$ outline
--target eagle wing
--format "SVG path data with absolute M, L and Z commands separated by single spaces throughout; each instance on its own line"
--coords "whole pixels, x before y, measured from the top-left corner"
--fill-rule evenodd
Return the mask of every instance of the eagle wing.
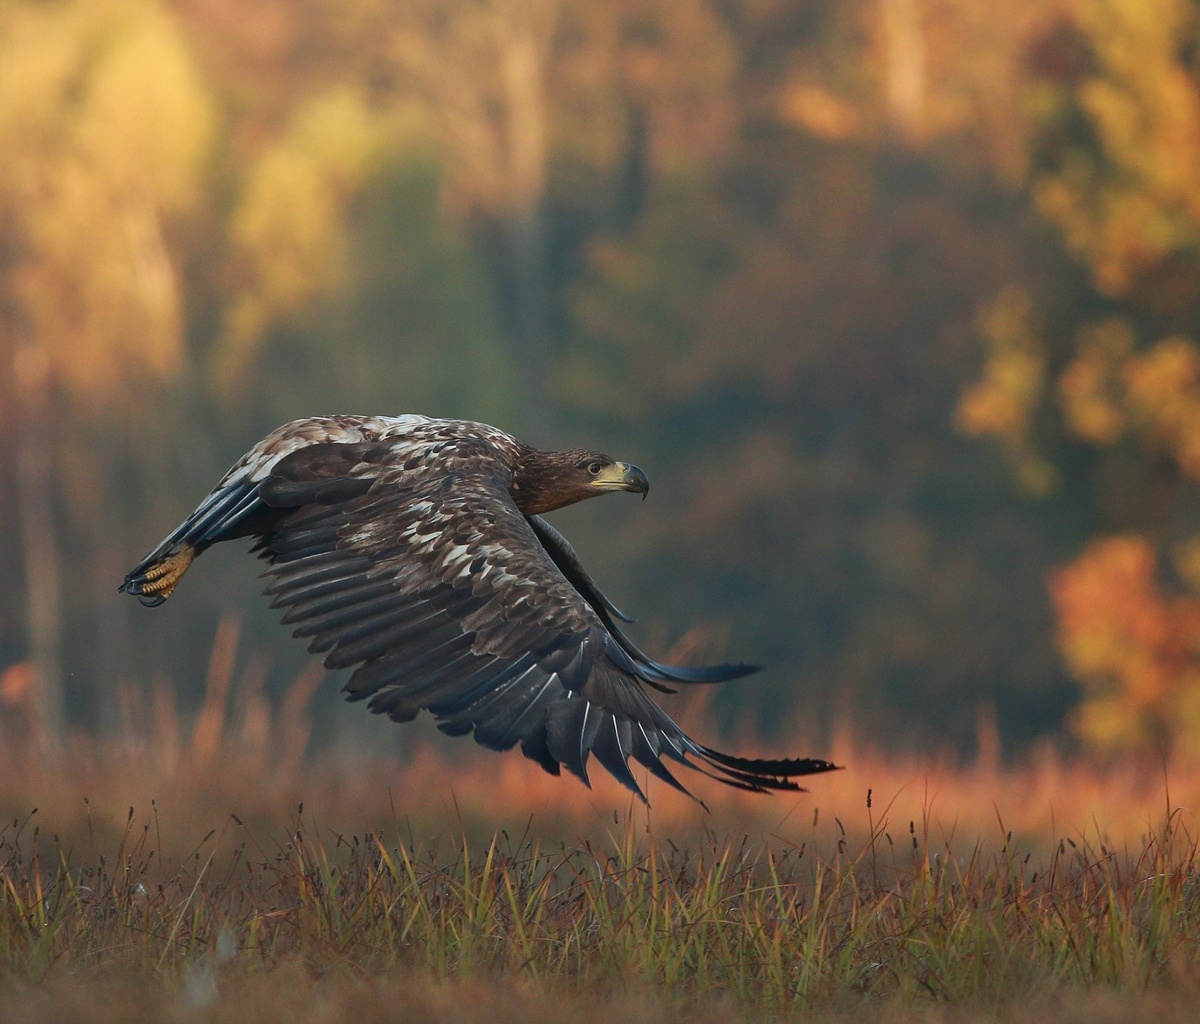
M 563 765 L 586 783 L 591 754 L 623 784 L 642 796 L 629 765 L 630 758 L 673 787 L 687 792 L 662 761 L 676 761 L 735 786 L 756 790 L 799 788 L 791 777 L 827 770 L 833 765 L 812 759 L 754 760 L 729 756 L 691 740 L 647 695 L 640 682 L 665 668 L 630 650 L 613 634 L 606 600 L 582 595 L 538 537 L 539 526 L 524 517 L 510 496 L 510 469 L 503 452 L 483 438 L 461 437 L 420 445 L 399 441 L 309 445 L 282 458 L 256 486 L 256 500 L 281 514 L 261 536 L 258 549 L 270 562 L 268 592 L 284 619 L 330 669 L 353 669 L 345 688 L 350 700 L 369 700 L 369 709 L 403 722 L 428 709 L 451 736 L 471 733 L 483 746 L 504 751 L 519 743 L 524 754 L 555 775 Z

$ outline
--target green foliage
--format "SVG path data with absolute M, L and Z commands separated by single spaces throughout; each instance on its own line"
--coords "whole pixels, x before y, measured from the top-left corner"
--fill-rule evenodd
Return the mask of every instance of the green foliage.
M 519 421 L 520 412 L 514 397 L 516 372 L 503 339 L 503 319 L 494 284 L 463 230 L 439 215 L 437 166 L 418 153 L 396 154 L 355 200 L 343 228 L 343 264 L 337 289 L 313 301 L 307 314 L 276 325 L 259 343 L 260 386 L 252 396 L 241 392 L 242 411 L 260 430 L 313 408 L 410 410 L 503 423 Z

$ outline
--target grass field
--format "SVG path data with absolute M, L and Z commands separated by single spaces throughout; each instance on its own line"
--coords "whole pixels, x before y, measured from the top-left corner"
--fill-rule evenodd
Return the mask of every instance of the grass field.
M 795 1016 L 816 1020 L 1193 1020 L 1200 987 L 1200 893 L 1194 819 L 1200 768 L 1127 763 L 1101 768 L 1044 754 L 1007 769 L 989 759 L 967 767 L 885 757 L 840 741 L 832 752 L 846 771 L 812 780 L 808 795 L 757 797 L 696 783 L 710 810 L 653 786 L 649 811 L 612 783 L 552 779 L 518 757 L 477 754 L 469 743 L 433 744 L 407 764 L 379 756 L 311 762 L 300 756 L 307 736 L 298 703 L 247 732 L 245 717 L 231 725 L 220 693 L 188 724 L 163 703 L 149 731 L 102 744 L 78 739 L 58 753 L 26 733 L 0 743 L 0 1015 L 5 1021 L 118 1020 L 726 1021 Z

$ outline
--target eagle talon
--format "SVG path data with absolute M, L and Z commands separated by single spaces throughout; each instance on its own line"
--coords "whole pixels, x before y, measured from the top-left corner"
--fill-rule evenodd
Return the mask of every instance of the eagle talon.
M 149 567 L 138 576 L 130 578 L 125 585 L 125 589 L 136 596 L 144 606 L 153 607 L 160 605 L 172 594 L 179 581 L 196 557 L 196 548 L 191 545 L 185 545 L 179 551 L 165 557 L 158 563 Z

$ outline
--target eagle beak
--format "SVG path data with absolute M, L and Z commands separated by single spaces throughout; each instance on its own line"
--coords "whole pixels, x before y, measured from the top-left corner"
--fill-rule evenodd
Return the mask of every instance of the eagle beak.
M 616 462 L 610 466 L 606 467 L 592 482 L 592 486 L 602 490 L 622 490 L 641 494 L 645 498 L 649 490 L 649 482 L 644 472 L 638 467 L 622 462 Z

